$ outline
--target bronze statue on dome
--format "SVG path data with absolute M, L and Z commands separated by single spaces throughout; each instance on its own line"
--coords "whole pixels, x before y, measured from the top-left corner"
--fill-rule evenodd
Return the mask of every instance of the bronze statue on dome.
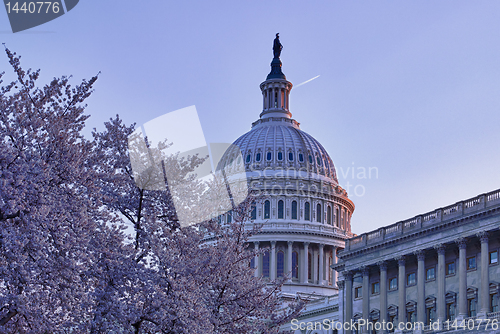
M 280 44 L 279 36 L 279 32 L 278 34 L 277 32 L 276 37 L 274 40 L 273 49 L 274 57 L 275 59 L 279 59 L 281 52 L 281 51 L 283 47 L 281 43 Z

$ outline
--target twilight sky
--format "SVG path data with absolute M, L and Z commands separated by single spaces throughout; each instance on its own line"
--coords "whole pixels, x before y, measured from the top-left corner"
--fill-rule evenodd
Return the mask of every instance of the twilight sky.
M 425 0 L 391 1 L 164 1 L 156 0 L 134 1 L 81 1 L 72 11 L 53 21 L 24 32 L 12 34 L 5 11 L 0 9 L 0 42 L 21 55 L 22 66 L 42 69 L 41 84 L 56 76 L 73 75 L 75 84 L 102 71 L 87 110 L 91 115 L 87 134 L 93 128 L 103 129 L 103 122 L 118 114 L 128 123 L 143 124 L 168 112 L 193 105 L 197 108 L 207 142 L 231 142 L 248 130 L 261 111 L 262 103 L 259 86 L 269 72 L 274 35 L 279 31 L 283 47 L 281 57 L 286 78 L 296 85 L 319 75 L 317 79 L 291 90 L 290 109 L 303 130 L 317 138 L 328 151 L 335 164 L 340 182 L 356 205 L 352 221 L 353 232 L 358 234 L 500 188 L 500 1 Z M 0 55 L 0 70 L 12 74 L 5 55 Z M 371 178 L 363 178 L 362 170 L 373 166 Z

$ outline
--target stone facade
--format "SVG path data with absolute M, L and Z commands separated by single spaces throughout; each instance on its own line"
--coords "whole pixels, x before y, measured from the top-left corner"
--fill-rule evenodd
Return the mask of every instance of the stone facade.
M 459 333 L 461 324 L 476 328 L 482 322 L 478 332 L 485 333 L 493 329 L 491 325 L 500 319 L 498 301 L 500 282 L 499 250 L 500 246 L 500 191 L 494 191 L 385 227 L 369 232 L 348 240 L 345 248 L 339 255 L 339 263 L 334 267 L 342 273 L 340 279 L 344 281 L 343 303 L 339 303 L 339 318 L 343 321 L 362 319 L 382 323 L 392 322 L 396 328 L 401 321 L 407 327 L 409 322 L 424 324 L 420 330 L 395 330 L 395 332 L 436 333 L 451 330 Z M 366 329 L 356 331 L 345 330 L 338 333 L 375 333 Z M 443 329 L 437 330 L 432 328 L 431 324 L 439 324 Z M 488 329 L 483 325 L 490 320 Z

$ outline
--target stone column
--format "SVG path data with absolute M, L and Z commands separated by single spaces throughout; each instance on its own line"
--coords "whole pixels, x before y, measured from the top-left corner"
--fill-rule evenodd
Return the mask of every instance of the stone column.
M 318 284 L 323 285 L 324 285 L 324 244 L 320 244 L 319 247 L 319 279 Z
M 333 265 L 337 264 L 337 247 L 333 246 L 335 247 L 332 247 L 332 263 Z M 335 287 L 336 285 L 338 275 L 336 270 L 329 269 L 332 270 L 332 286 Z
M 293 265 L 292 261 L 292 257 L 293 241 L 288 241 L 287 244 L 288 248 L 287 249 L 287 259 L 288 257 L 287 266 L 287 272 L 290 276 L 290 278 L 288 280 L 289 283 L 293 282 L 292 281 L 292 265 Z
M 489 254 L 488 233 L 484 231 L 477 234 L 480 239 L 481 243 L 481 276 L 480 287 L 479 302 L 480 310 L 479 308 L 478 318 L 483 319 L 487 319 L 487 313 L 490 312 L 489 307 Z
M 459 281 L 458 304 L 458 309 L 459 313 L 457 319 L 458 321 L 462 321 L 464 319 L 468 316 L 467 303 L 467 278 L 466 255 L 466 239 L 461 238 L 456 241 L 459 248 L 459 261 L 458 269 Z
M 260 276 L 259 267 L 259 256 L 257 255 L 255 255 L 254 259 L 254 263 L 255 271 L 254 273 L 255 277 L 259 277 Z M 254 247 L 255 251 L 258 251 L 259 249 L 259 242 L 257 241 L 255 242 L 254 243 Z
M 302 283 L 308 284 L 308 250 L 309 242 L 304 242 L 304 264 L 302 272 Z
M 387 279 L 387 262 L 383 261 L 378 263 L 380 270 L 380 320 L 379 318 L 380 323 L 387 323 L 388 319 L 387 314 Z
M 345 313 L 345 300 L 346 302 L 345 293 L 345 281 L 338 281 L 338 287 L 339 291 L 338 291 L 339 317 L 339 322 L 343 324 L 347 321 L 344 317 Z M 344 334 L 344 332 L 343 328 L 339 330 L 338 329 L 338 334 Z
M 317 284 L 318 282 L 318 250 L 314 248 L 312 254 L 312 263 L 311 267 L 313 272 L 312 273 L 312 282 L 313 284 Z
M 271 280 L 275 280 L 276 278 L 276 268 L 277 270 L 276 261 L 276 241 L 271 241 L 271 245 L 270 270 L 270 278 Z
M 361 269 L 363 278 L 362 293 L 362 306 L 363 318 L 367 323 L 370 319 L 369 318 L 370 307 L 369 300 L 370 296 L 369 283 L 369 268 L 367 267 L 363 267 L 359 269 Z M 368 333 L 368 328 L 369 327 L 365 326 L 362 329 L 362 333 Z
M 400 323 L 405 323 L 406 319 L 406 276 L 405 263 L 406 259 L 405 256 L 401 256 L 395 259 L 398 261 L 399 272 L 398 277 L 398 327 Z M 395 333 L 403 333 L 397 327 Z
M 426 324 L 426 318 L 425 295 L 425 252 L 421 250 L 421 251 L 416 252 L 418 262 L 417 277 L 417 322 Z M 423 328 L 419 329 L 419 333 L 423 333 Z
M 353 293 L 352 289 L 353 283 L 353 274 L 350 272 L 345 272 L 343 276 L 344 276 L 345 280 L 345 317 L 344 321 L 346 322 L 350 322 L 353 317 Z M 348 329 L 344 332 L 347 334 L 351 334 L 352 332 L 349 326 L 348 325 Z
M 445 246 L 442 244 L 434 246 L 438 254 L 437 278 L 438 288 L 437 296 L 436 300 L 437 304 L 437 317 L 440 324 L 443 324 L 446 319 L 445 288 Z

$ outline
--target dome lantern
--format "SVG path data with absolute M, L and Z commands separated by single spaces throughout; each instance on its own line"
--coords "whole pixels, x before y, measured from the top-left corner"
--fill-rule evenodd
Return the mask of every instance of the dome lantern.
M 286 80 L 286 78 L 281 69 L 282 63 L 279 57 L 280 57 L 282 46 L 279 40 L 279 34 L 276 35 L 273 46 L 273 51 L 274 57 L 271 63 L 271 71 L 264 82 L 260 86 L 263 97 L 263 110 L 260 116 L 261 118 L 280 117 L 291 118 L 292 116 L 289 110 L 289 94 L 292 87 L 292 83 Z

